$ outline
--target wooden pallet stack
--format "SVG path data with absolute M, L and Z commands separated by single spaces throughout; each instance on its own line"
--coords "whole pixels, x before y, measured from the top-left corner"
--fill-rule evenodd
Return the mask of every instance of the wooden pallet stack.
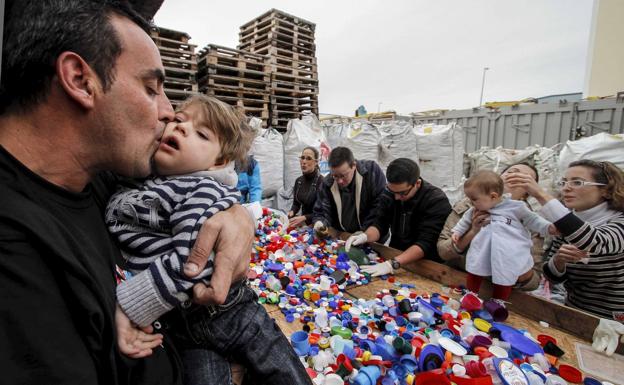
M 197 74 L 199 91 L 206 94 L 211 95 L 231 105 L 242 108 L 246 116 L 255 116 L 261 118 L 265 128 L 269 123 L 270 113 L 269 109 L 271 77 L 271 69 L 267 64 L 265 56 L 212 44 L 199 51 L 198 73 Z
M 272 126 L 284 132 L 289 119 L 299 118 L 304 111 L 310 111 L 318 116 L 318 75 L 314 33 L 316 24 L 275 9 L 271 10 L 240 27 L 238 49 L 266 56 L 271 71 L 270 100 L 270 114 Z
M 196 77 L 197 67 L 197 56 L 195 52 L 196 45 L 189 43 L 190 37 L 187 33 L 158 27 L 153 29 L 150 34 L 153 40 L 159 49 L 165 71 L 165 78 L 164 87 L 165 93 L 170 100 L 174 107 L 182 101 L 193 92 L 197 92 L 197 81 Z

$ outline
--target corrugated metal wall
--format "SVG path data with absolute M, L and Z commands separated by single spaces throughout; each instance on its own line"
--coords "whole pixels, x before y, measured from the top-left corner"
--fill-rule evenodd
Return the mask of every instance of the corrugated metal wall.
M 478 109 L 448 111 L 438 116 L 432 117 L 414 117 L 414 124 L 421 124 L 428 123 L 445 124 L 455 122 L 464 128 L 465 152 L 473 152 L 484 146 L 522 149 L 528 146 L 538 144 L 544 146 L 550 146 L 570 140 L 603 132 L 615 134 L 624 133 L 624 93 L 619 93 L 619 97 L 593 101 L 583 101 L 570 103 L 523 105 L 511 107 L 502 107 L 498 110 Z

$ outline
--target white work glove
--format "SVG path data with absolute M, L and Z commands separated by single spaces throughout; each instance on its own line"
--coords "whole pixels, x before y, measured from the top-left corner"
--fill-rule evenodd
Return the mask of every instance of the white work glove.
M 592 346 L 596 351 L 603 352 L 609 356 L 613 355 L 618 345 L 620 337 L 624 343 L 624 324 L 614 320 L 600 319 L 599 324 L 595 330 L 593 336 L 593 341 Z
M 394 274 L 394 270 L 389 260 L 384 262 L 373 265 L 362 266 L 360 270 L 371 275 L 373 277 L 379 276 L 383 275 Z
M 367 236 L 364 232 L 359 231 L 354 233 L 346 240 L 345 246 L 345 250 L 349 253 L 351 246 L 355 246 L 363 244 L 367 242 L 368 241 L 368 237 Z
M 316 237 L 321 239 L 327 237 L 329 233 L 327 228 L 323 223 L 322 221 L 316 221 L 313 227 Z

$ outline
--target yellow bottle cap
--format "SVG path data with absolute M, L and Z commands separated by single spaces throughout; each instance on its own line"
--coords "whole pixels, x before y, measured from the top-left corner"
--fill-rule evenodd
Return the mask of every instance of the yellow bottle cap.
M 488 333 L 491 327 L 491 324 L 483 319 L 477 318 L 473 321 L 475 327 L 479 330 Z

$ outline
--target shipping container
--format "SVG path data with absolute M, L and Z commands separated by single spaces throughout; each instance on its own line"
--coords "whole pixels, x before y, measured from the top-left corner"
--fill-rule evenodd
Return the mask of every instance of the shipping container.
M 603 132 L 615 134 L 624 133 L 624 91 L 615 97 L 606 99 L 574 102 L 562 101 L 558 103 L 538 104 L 523 104 L 495 109 L 477 108 L 465 110 L 440 111 L 437 116 L 413 117 L 414 124 L 423 124 L 427 123 L 444 124 L 455 122 L 464 129 L 465 152 L 473 152 L 484 146 L 521 149 L 531 145 L 552 146 L 556 144 Z

